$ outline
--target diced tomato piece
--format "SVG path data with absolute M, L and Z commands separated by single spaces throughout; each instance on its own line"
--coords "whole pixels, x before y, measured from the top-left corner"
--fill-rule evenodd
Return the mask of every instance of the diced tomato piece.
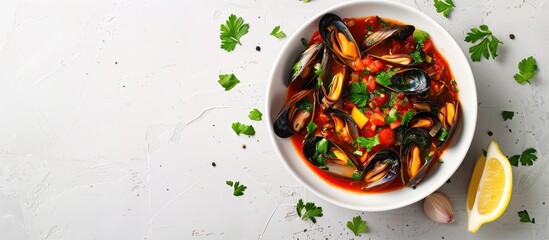
M 423 50 L 426 53 L 430 50 L 433 44 L 432 43 L 431 39 L 429 38 L 430 39 L 426 39 L 424 43 Z
M 353 63 L 353 64 L 355 71 L 363 71 L 364 67 L 364 65 L 361 59 L 360 58 L 356 58 L 354 62 Z
M 325 112 L 320 112 L 317 118 L 317 119 L 320 123 L 324 123 L 330 120 L 330 117 L 327 115 L 323 113 Z
M 375 91 L 375 90 L 377 87 L 377 83 L 375 77 L 371 76 L 373 75 L 368 75 L 365 81 L 366 86 L 368 91 L 371 92 Z
M 373 61 L 374 60 L 370 57 L 368 56 L 362 59 L 363 65 L 367 67 L 370 66 Z
M 385 128 L 379 131 L 379 138 L 381 145 L 385 146 L 386 147 L 391 147 L 395 142 L 396 135 L 394 131 L 390 128 Z
M 369 69 L 371 73 L 375 73 L 379 72 L 385 68 L 385 66 L 382 62 L 378 60 L 374 60 L 370 65 L 366 66 Z
M 314 32 L 310 39 L 309 44 L 314 44 L 318 43 L 323 42 L 322 36 L 320 35 L 319 31 L 315 31 L 317 32 Z
M 368 121 L 364 126 L 362 129 L 360 129 L 362 136 L 368 138 L 372 137 L 376 135 L 376 133 L 375 129 L 370 121 Z
M 374 113 L 370 118 L 370 123 L 371 121 L 372 125 L 380 126 L 385 124 L 385 117 L 380 113 Z
M 391 42 L 391 45 L 390 54 L 399 54 L 401 51 L 401 45 L 400 41 L 396 40 L 398 39 L 393 38 Z
M 355 108 L 355 104 L 347 100 L 346 99 L 343 103 L 344 110 L 345 109 L 349 110 L 353 109 L 354 106 Z
M 377 18 L 376 16 L 372 16 L 365 19 L 366 26 L 366 30 L 367 29 L 369 25 L 370 26 L 375 29 L 376 28 L 377 28 L 379 23 Z
M 385 94 L 383 93 L 371 99 L 372 102 L 375 102 L 376 106 L 380 107 L 384 105 L 388 100 L 389 98 L 389 94 Z
M 389 127 L 392 129 L 394 129 L 400 126 L 401 124 L 401 119 L 398 119 L 393 122 L 389 124 Z
M 405 40 L 404 47 L 402 47 L 406 50 L 402 52 L 404 53 L 411 53 L 415 50 L 416 46 L 413 36 L 413 34 L 412 34 Z

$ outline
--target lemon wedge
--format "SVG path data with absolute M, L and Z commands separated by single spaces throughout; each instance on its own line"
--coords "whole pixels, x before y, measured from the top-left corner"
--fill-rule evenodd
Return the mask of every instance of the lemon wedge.
M 503 214 L 511 198 L 512 186 L 512 171 L 511 166 L 507 158 L 502 153 L 497 143 L 493 141 L 489 144 L 486 152 L 486 156 L 481 156 L 476 163 L 473 172 L 468 190 L 467 199 L 468 231 L 474 233 L 485 223 L 493 221 Z

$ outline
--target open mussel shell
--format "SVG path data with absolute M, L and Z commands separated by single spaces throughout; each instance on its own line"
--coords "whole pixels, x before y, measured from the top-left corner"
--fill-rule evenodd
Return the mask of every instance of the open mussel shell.
M 392 91 L 397 92 L 403 93 L 407 95 L 422 95 L 426 94 L 430 87 L 431 82 L 429 76 L 422 69 L 416 68 L 409 68 L 407 69 L 402 69 L 398 71 L 391 77 L 391 81 L 390 85 L 386 86 L 382 85 Z
M 306 125 L 312 120 L 314 116 L 314 112 L 316 101 L 314 91 L 316 89 L 309 89 L 307 90 L 302 90 L 293 95 L 287 102 L 277 116 L 273 125 L 273 129 L 276 135 L 282 138 L 286 138 L 289 137 L 305 128 Z
M 424 129 L 428 131 L 430 137 L 435 137 L 440 131 L 443 126 L 442 126 L 437 115 L 431 112 L 427 111 L 420 111 L 415 114 L 414 115 L 410 121 L 407 126 L 409 128 L 420 128 Z
M 361 168 L 356 159 L 352 154 L 333 142 L 325 138 L 319 136 L 306 138 L 303 145 L 303 153 L 306 159 L 314 165 L 331 174 L 344 178 L 353 179 L 357 176 L 360 176 Z M 318 149 L 322 144 L 326 151 L 322 152 Z
M 413 67 L 417 66 L 423 62 L 425 58 L 425 55 L 422 50 L 419 50 L 420 56 L 419 54 L 420 59 L 419 60 L 421 61 L 417 61 L 413 56 L 406 54 L 394 54 L 378 56 L 376 55 L 368 55 L 371 57 L 375 59 L 380 60 L 384 62 L 393 66 L 400 67 Z
M 318 98 L 322 107 L 327 108 L 334 105 L 341 97 L 343 93 L 343 89 L 346 83 L 347 73 L 347 68 L 343 67 L 341 71 L 336 73 L 332 76 L 328 75 L 323 76 L 322 80 L 323 84 L 322 89 L 318 92 L 319 96 Z
M 296 60 L 290 72 L 290 76 L 286 82 L 286 86 L 288 86 L 297 80 L 301 82 L 300 84 L 306 85 L 312 79 L 311 75 L 314 76 L 314 67 L 316 64 L 321 62 L 322 54 L 324 47 L 324 43 L 316 43 L 309 46 Z
M 359 136 L 359 130 L 358 126 L 351 116 L 344 112 L 340 110 L 332 108 L 328 108 L 324 110 L 324 113 L 331 117 L 331 118 L 334 123 L 334 130 L 336 131 L 337 135 L 341 140 L 350 144 L 354 142 Z
M 460 107 L 459 102 L 448 102 L 442 107 L 438 110 L 438 120 L 442 123 L 442 127 L 446 129 L 446 137 L 442 138 L 439 134 L 436 139 L 436 144 L 438 148 L 442 148 L 448 143 L 457 128 L 458 122 L 460 115 Z
M 395 38 L 399 40 L 403 40 L 410 36 L 415 31 L 415 27 L 412 25 L 392 25 L 379 30 L 373 33 L 367 37 L 363 43 L 366 53 L 373 48 L 378 44 L 390 38 Z
M 366 182 L 366 186 L 361 189 L 366 190 L 376 188 L 383 188 L 389 185 L 399 175 L 401 167 L 401 161 L 399 156 L 394 150 L 390 149 L 383 149 L 379 151 L 366 162 L 363 169 L 362 180 Z
M 337 61 L 341 62 L 351 68 L 353 68 L 353 61 L 358 58 L 361 58 L 361 54 L 358 46 L 353 37 L 351 33 L 345 24 L 340 17 L 332 13 L 328 13 L 321 18 L 319 22 L 319 28 L 320 34 L 324 40 L 325 45 L 329 48 L 335 57 Z
M 412 187 L 416 185 L 424 178 L 428 171 L 433 158 L 432 156 L 427 156 L 429 147 L 431 144 L 431 138 L 427 130 L 420 128 L 409 128 L 404 134 L 400 153 L 402 166 L 401 171 L 401 177 L 404 185 Z

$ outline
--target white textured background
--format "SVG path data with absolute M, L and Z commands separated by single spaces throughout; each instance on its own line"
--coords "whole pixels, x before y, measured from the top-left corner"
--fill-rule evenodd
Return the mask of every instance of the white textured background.
M 236 136 L 230 127 L 232 121 L 251 122 L 246 116 L 252 107 L 263 109 L 268 74 L 279 50 L 286 40 L 278 40 L 268 34 L 278 24 L 289 36 L 310 17 L 341 1 L 317 0 L 305 4 L 297 0 L 212 0 L 198 1 L 168 0 L 84 1 L 62 0 L 2 0 L 0 10 L 0 239 L 296 239 L 347 239 L 355 237 L 344 227 L 347 221 L 359 213 L 367 221 L 369 232 L 356 239 L 548 239 L 549 198 L 547 164 L 549 153 L 549 89 L 548 82 L 549 3 L 545 0 L 454 0 L 457 6 L 448 20 L 436 13 L 431 0 L 405 0 L 401 2 L 424 11 L 448 30 L 466 54 L 470 45 L 463 40 L 467 31 L 484 23 L 503 41 L 498 59 L 472 64 L 479 95 L 479 117 L 475 139 L 467 157 L 458 171 L 441 190 L 449 195 L 455 205 L 456 221 L 450 225 L 439 225 L 427 220 L 419 203 L 393 211 L 377 213 L 361 213 L 336 207 L 310 194 L 289 175 L 275 155 L 267 135 L 265 122 L 253 123 L 258 133 L 254 137 Z M 514 168 L 514 196 L 505 214 L 495 222 L 486 225 L 475 235 L 466 232 L 465 197 L 473 162 L 490 139 L 498 140 L 505 154 L 514 155 L 529 147 L 537 148 L 539 159 L 533 166 Z M 230 54 L 219 48 L 219 26 L 232 13 L 242 17 L 250 24 L 250 32 L 242 38 L 243 45 Z M 537 59 L 540 70 L 532 85 L 519 86 L 513 79 L 519 60 L 532 55 Z M 324 208 L 325 215 L 315 224 L 298 220 L 294 208 L 299 198 L 315 202 Z M 217 84 L 218 74 L 233 72 L 242 82 L 227 93 Z M 239 180 L 248 186 L 244 196 L 234 198 L 225 183 L 228 179 Z M 520 223 L 516 213 L 525 208 L 536 220 L 536 224 Z M 504 122 L 499 114 L 501 110 L 517 111 L 513 120 Z M 511 33 L 516 35 L 515 41 L 508 38 Z

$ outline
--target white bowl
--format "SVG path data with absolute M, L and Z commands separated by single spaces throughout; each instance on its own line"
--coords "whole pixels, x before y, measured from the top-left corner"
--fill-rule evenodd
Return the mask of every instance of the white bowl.
M 372 0 L 347 2 L 325 10 L 305 23 L 288 41 L 281 51 L 272 70 L 267 90 L 266 105 L 266 112 L 269 131 L 269 135 L 282 162 L 294 177 L 310 191 L 325 200 L 342 207 L 363 211 L 384 211 L 403 207 L 419 201 L 435 191 L 451 177 L 463 160 L 471 144 L 476 125 L 477 113 L 477 97 L 473 74 L 465 56 L 453 38 L 438 24 L 422 12 L 402 4 L 389 1 Z M 304 36 L 307 40 L 317 28 L 318 22 L 322 15 L 332 12 L 343 18 L 348 17 L 359 17 L 377 15 L 410 24 L 429 33 L 436 47 L 446 59 L 451 68 L 460 90 L 461 112 L 461 122 L 453 137 L 447 151 L 440 157 L 445 161 L 437 166 L 415 189 L 407 188 L 385 193 L 373 194 L 361 194 L 348 191 L 332 186 L 323 180 L 310 169 L 296 152 L 290 140 L 277 137 L 272 129 L 274 119 L 284 103 L 287 89 L 283 81 L 288 77 L 291 66 L 303 49 L 300 39 Z

